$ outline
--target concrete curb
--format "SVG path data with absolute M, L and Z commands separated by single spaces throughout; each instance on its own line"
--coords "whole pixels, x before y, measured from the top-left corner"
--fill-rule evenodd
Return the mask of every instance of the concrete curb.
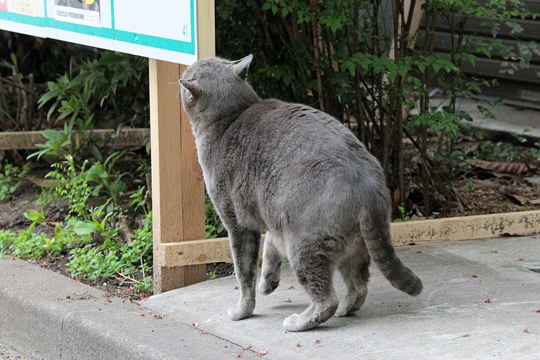
M 0 259 L 0 338 L 3 344 L 15 349 L 31 359 L 211 359 L 232 359 L 232 354 L 242 352 L 242 347 L 215 336 L 201 335 L 200 331 L 178 321 L 158 316 L 139 305 L 125 302 L 116 298 L 110 299 L 101 291 L 30 263 L 18 260 Z M 254 354 L 248 350 L 250 357 Z

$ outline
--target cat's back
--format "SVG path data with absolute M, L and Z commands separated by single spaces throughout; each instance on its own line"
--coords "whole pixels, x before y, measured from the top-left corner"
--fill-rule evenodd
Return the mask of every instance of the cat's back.
M 301 128 L 305 126 L 305 131 L 309 127 L 331 123 L 340 124 L 335 118 L 321 111 L 303 104 L 295 103 L 290 103 L 275 99 L 266 99 L 252 105 L 241 114 L 238 120 L 242 123 L 253 123 L 254 126 L 261 126 L 290 127 L 297 127 Z
M 296 160 L 304 161 L 308 158 L 327 159 L 348 161 L 352 159 L 377 164 L 376 160 L 350 130 L 329 114 L 303 104 L 289 103 L 274 99 L 266 99 L 252 105 L 241 114 L 231 129 L 231 133 L 241 137 L 242 142 L 257 144 L 258 149 L 265 149 L 268 154 L 273 154 L 292 163 Z

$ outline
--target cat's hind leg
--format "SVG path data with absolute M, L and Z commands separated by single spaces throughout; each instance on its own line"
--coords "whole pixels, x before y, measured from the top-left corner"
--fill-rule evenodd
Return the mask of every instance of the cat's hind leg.
M 327 256 L 317 251 L 317 249 L 304 248 L 297 251 L 293 250 L 289 251 L 289 260 L 299 282 L 311 298 L 312 304 L 304 311 L 300 314 L 294 314 L 286 318 L 283 323 L 283 327 L 289 331 L 304 331 L 315 327 L 324 322 L 333 316 L 338 306 L 338 300 L 333 287 L 332 280 L 332 274 L 334 269 L 334 265 Z
M 263 252 L 262 269 L 258 287 L 259 291 L 264 295 L 267 295 L 273 292 L 279 285 L 282 261 L 282 256 L 274 243 L 276 237 L 269 232 L 266 233 Z
M 251 316 L 255 307 L 256 285 L 257 263 L 260 244 L 260 234 L 258 231 L 246 230 L 239 230 L 235 229 L 234 231 L 229 231 L 230 242 L 234 263 L 235 272 L 240 288 L 240 297 L 236 305 L 228 309 L 228 315 L 231 320 L 239 320 Z
M 340 302 L 337 310 L 334 316 L 346 316 L 353 315 L 364 303 L 368 292 L 367 285 L 369 278 L 369 271 L 370 257 L 363 241 L 364 240 L 359 239 L 359 244 L 357 250 L 343 259 L 339 264 L 338 267 L 347 288 L 347 293 L 345 296 Z

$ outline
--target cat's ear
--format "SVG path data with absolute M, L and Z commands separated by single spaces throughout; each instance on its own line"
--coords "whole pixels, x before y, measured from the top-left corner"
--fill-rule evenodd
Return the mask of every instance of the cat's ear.
M 190 93 L 188 100 L 191 102 L 195 101 L 200 95 L 202 91 L 202 89 L 198 82 L 196 80 L 192 80 L 180 79 L 180 81 L 181 85 L 185 87 Z
M 252 54 L 249 55 L 239 60 L 234 61 L 233 64 L 233 68 L 236 74 L 244 80 L 247 76 L 248 70 L 253 58 Z

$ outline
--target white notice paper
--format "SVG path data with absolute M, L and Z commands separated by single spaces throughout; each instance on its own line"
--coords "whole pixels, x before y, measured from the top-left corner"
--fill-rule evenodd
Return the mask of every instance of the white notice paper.
M 115 24 L 115 29 L 136 33 L 159 37 L 169 39 L 191 42 L 193 34 L 191 35 L 190 0 L 161 0 L 157 1 L 139 0 L 115 0 L 114 4 Z

